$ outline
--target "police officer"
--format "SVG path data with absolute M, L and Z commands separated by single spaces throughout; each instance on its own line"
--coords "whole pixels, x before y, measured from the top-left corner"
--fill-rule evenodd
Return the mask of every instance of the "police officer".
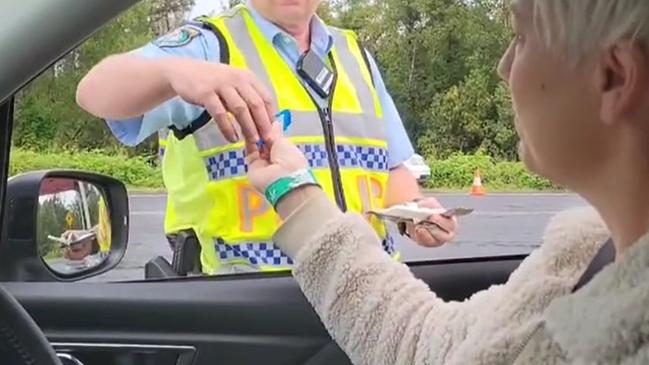
M 440 208 L 436 199 L 423 197 L 415 179 L 402 163 L 415 154 L 400 118 L 373 59 L 361 46 L 353 32 L 327 26 L 314 14 L 321 0 L 251 0 L 215 17 L 201 17 L 135 51 L 108 57 L 93 68 L 78 86 L 77 101 L 82 108 L 106 120 L 114 135 L 124 144 L 136 145 L 152 134 L 159 132 L 164 182 L 169 196 L 164 229 L 169 235 L 189 228 L 200 240 L 202 272 L 213 274 L 260 270 L 269 271 L 290 269 L 291 260 L 272 244 L 272 235 L 280 222 L 273 208 L 251 187 L 246 178 L 244 142 L 268 141 L 277 110 L 288 110 L 292 120 L 287 136 L 305 153 L 317 180 L 342 210 L 358 212 L 415 200 L 423 207 Z M 406 234 L 420 245 L 431 247 L 450 241 L 455 236 L 456 220 L 435 216 L 430 219 L 443 228 L 433 234 L 417 226 L 408 226 Z M 392 240 L 381 222 L 368 218 L 383 239 L 385 250 L 399 259 Z

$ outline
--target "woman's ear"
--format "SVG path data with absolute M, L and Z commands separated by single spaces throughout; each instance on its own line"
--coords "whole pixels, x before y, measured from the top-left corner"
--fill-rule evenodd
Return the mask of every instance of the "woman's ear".
M 614 44 L 604 49 L 601 54 L 597 71 L 597 87 L 601 97 L 600 118 L 607 125 L 612 125 L 634 119 L 631 117 L 645 107 L 649 89 L 649 63 L 644 47 L 635 41 L 625 40 Z

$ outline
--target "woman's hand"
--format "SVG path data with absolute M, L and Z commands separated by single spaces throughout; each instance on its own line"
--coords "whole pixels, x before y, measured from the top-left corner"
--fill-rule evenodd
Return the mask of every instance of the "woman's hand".
M 411 239 L 419 245 L 425 247 L 438 247 L 453 240 L 456 235 L 457 225 L 457 221 L 455 217 L 449 218 L 435 215 L 430 217 L 428 221 L 436 224 L 442 229 L 437 229 L 432 232 L 422 225 L 408 224 L 406 230 Z M 435 209 L 443 207 L 434 197 L 428 197 L 419 201 L 418 205 L 422 207 Z
M 308 168 L 308 163 L 302 152 L 289 140 L 283 136 L 281 123 L 273 122 L 269 142 L 262 146 L 261 151 L 256 143 L 246 143 L 246 160 L 248 167 L 248 178 L 251 184 L 259 191 L 263 194 L 267 190 L 268 186 L 278 179 L 300 170 Z

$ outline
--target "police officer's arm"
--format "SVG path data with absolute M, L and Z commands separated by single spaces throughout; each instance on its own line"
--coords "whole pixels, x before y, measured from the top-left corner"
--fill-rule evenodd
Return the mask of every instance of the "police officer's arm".
M 390 170 L 387 186 L 387 192 L 385 200 L 385 206 L 388 207 L 421 198 L 423 195 L 415 177 L 405 165 L 401 164 Z
M 140 116 L 165 101 L 177 95 L 187 102 L 205 108 L 214 118 L 225 136 L 232 141 L 237 141 L 239 137 L 232 125 L 233 121 L 238 122 L 246 139 L 256 141 L 261 137 L 267 139 L 275 112 L 270 94 L 262 83 L 250 72 L 214 62 L 180 57 L 164 57 L 156 59 L 148 59 L 129 53 L 109 56 L 93 68 L 79 84 L 77 92 L 77 101 L 82 108 L 99 117 L 106 119 L 125 119 Z M 188 28 L 190 40 L 200 34 L 194 29 Z M 228 112 L 236 116 L 235 120 L 230 119 Z M 185 32 L 183 42 L 188 39 Z
M 107 57 L 94 67 L 90 71 L 80 82 L 77 89 L 77 103 L 85 110 L 101 118 L 118 120 L 132 118 L 143 114 L 165 101 L 175 96 L 175 92 L 163 75 L 164 64 L 172 60 L 154 60 L 146 59 L 130 54 L 120 54 Z
M 402 121 L 391 96 L 388 92 L 383 79 L 375 61 L 369 52 L 366 51 L 367 58 L 371 71 L 386 125 L 386 131 L 388 146 L 389 166 L 390 170 L 385 201 L 385 206 L 390 206 L 413 200 L 422 196 L 417 182 L 415 176 L 402 164 L 414 154 L 414 149 L 403 125 Z
M 394 103 L 386 88 L 374 59 L 368 53 L 368 59 L 374 78 L 374 82 L 382 108 L 387 130 L 390 172 L 386 190 L 385 207 L 412 201 L 416 199 L 421 199 L 419 204 L 428 208 L 442 208 L 441 204 L 434 197 L 424 197 L 414 176 L 403 163 L 414 155 L 414 150 Z M 421 246 L 430 247 L 435 247 L 450 241 L 454 238 L 457 225 L 456 219 L 449 219 L 434 215 L 430 220 L 443 227 L 445 231 L 439 230 L 432 233 L 415 225 L 408 225 L 407 230 L 409 236 Z

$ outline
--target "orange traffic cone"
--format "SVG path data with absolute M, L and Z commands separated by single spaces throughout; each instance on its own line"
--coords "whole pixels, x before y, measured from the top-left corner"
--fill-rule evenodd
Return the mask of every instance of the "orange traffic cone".
M 474 178 L 470 193 L 470 195 L 475 196 L 482 196 L 486 194 L 485 190 L 482 184 L 480 170 L 476 170 L 474 174 Z

